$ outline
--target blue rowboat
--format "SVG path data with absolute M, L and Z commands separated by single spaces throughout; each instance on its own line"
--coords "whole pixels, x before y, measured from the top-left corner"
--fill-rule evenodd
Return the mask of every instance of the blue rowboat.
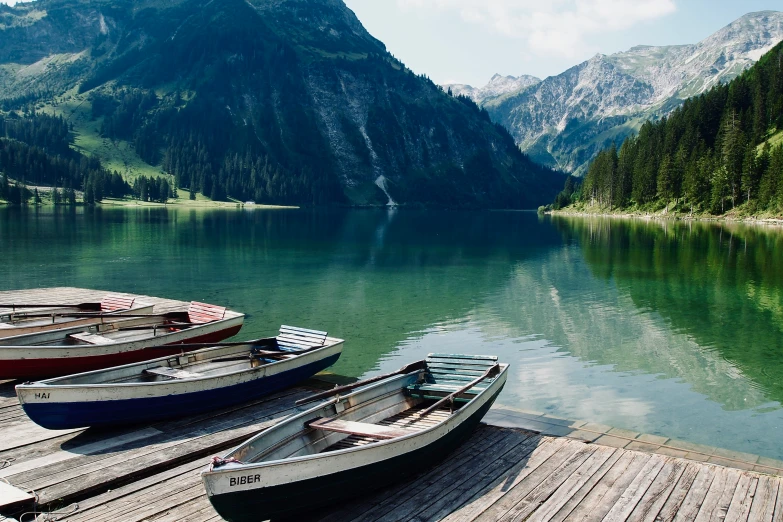
M 427 359 L 407 366 L 391 375 L 372 383 L 362 382 L 358 391 L 334 398 L 311 409 L 287 418 L 236 448 L 222 458 L 216 458 L 202 476 L 209 500 L 220 516 L 231 522 L 240 522 L 273 519 L 294 520 L 315 509 L 358 497 L 418 473 L 441 460 L 469 436 L 500 393 L 506 381 L 508 364 L 497 363 L 497 357 L 453 354 L 430 354 Z M 344 388 L 323 393 L 317 397 L 349 390 Z
M 334 364 L 342 352 L 343 340 L 329 337 L 323 332 L 283 326 L 278 337 L 240 343 L 231 343 L 127 365 L 24 384 L 16 386 L 17 395 L 25 412 L 34 422 L 48 429 L 65 429 L 155 421 L 176 416 L 192 415 L 248 401 L 290 386 Z

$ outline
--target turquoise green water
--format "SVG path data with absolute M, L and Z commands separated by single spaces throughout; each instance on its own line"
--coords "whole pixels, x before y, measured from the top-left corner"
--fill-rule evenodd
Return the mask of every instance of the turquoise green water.
M 511 376 L 500 400 L 501 404 L 779 458 L 783 458 L 783 231 L 743 226 L 539 217 L 527 212 L 328 211 L 139 209 L 36 210 L 0 208 L 0 289 L 58 286 L 81 286 L 224 304 L 248 314 L 242 338 L 272 335 L 282 323 L 326 330 L 347 340 L 343 357 L 333 371 L 357 377 L 391 370 L 434 351 L 496 354 L 512 364 Z

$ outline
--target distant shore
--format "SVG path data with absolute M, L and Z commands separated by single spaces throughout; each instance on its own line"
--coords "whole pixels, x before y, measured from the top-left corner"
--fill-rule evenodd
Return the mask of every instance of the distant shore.
M 600 210 L 590 211 L 583 209 L 575 209 L 567 208 L 558 210 L 549 210 L 543 213 L 550 215 L 557 216 L 592 217 L 599 217 L 664 221 L 691 221 L 714 222 L 758 224 L 776 226 L 783 226 L 783 218 L 779 217 L 755 216 L 748 216 L 732 214 L 717 216 L 706 214 L 695 214 L 676 212 L 612 211 Z
M 166 203 L 146 201 L 131 199 L 104 198 L 93 206 L 97 208 L 106 207 L 148 207 L 198 209 L 213 209 L 217 208 L 230 209 L 298 209 L 298 206 L 271 205 L 261 204 L 248 204 L 234 201 L 224 202 L 205 199 L 199 200 L 193 200 L 177 198 L 168 200 Z M 81 202 L 78 202 L 74 205 L 63 204 L 55 205 L 49 197 L 42 197 L 42 203 L 36 203 L 30 202 L 21 206 L 32 207 L 53 207 L 55 206 L 64 208 L 73 207 L 88 207 Z M 12 206 L 6 201 L 0 199 L 0 207 L 5 206 Z

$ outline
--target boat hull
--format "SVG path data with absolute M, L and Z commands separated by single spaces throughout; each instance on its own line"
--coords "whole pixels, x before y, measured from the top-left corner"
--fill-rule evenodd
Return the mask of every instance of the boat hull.
M 417 449 L 384 460 L 337 472 L 275 486 L 212 495 L 208 498 L 219 515 L 229 522 L 246 522 L 262 520 L 292 519 L 313 510 L 361 496 L 407 479 L 440 462 L 470 436 L 502 390 L 501 385 L 495 393 L 456 427 L 433 442 Z
M 236 324 L 229 323 L 212 331 L 208 331 L 209 327 L 205 325 L 203 334 L 179 339 L 174 343 L 167 344 L 152 348 L 150 345 L 154 338 L 147 342 L 135 342 L 126 347 L 119 343 L 115 346 L 105 345 L 74 347 L 43 347 L 37 350 L 48 357 L 13 357 L 12 351 L 18 348 L 0 346 L 0 379 L 39 380 L 64 375 L 79 373 L 144 361 L 163 356 L 178 354 L 184 350 L 176 345 L 182 343 L 212 343 L 222 341 L 237 334 L 243 325 L 241 316 Z M 59 351 L 78 351 L 79 355 L 57 356 Z M 24 345 L 23 350 L 35 353 L 36 347 Z M 2 357 L 6 353 L 10 353 L 9 358 Z M 96 352 L 94 356 L 88 354 L 92 351 Z
M 174 417 L 194 415 L 249 401 L 288 387 L 311 376 L 335 363 L 341 354 L 337 353 L 275 374 L 227 386 L 182 393 L 117 400 L 61 402 L 29 402 L 21 401 L 24 411 L 34 422 L 48 429 L 69 429 L 90 426 L 105 426 L 156 421 Z

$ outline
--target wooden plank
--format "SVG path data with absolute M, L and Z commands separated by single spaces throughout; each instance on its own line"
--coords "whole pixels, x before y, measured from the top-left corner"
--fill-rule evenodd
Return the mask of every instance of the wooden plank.
M 613 448 L 599 448 L 598 452 L 591 457 L 572 475 L 528 518 L 526 522 L 550 522 L 574 497 L 583 498 L 587 491 L 583 491 L 588 483 L 595 484 L 622 456 L 623 452 Z
M 366 436 L 381 440 L 394 439 L 414 433 L 410 430 L 406 430 L 388 427 L 374 424 L 327 418 L 321 418 L 307 423 L 308 427 L 324 431 L 329 431 L 354 435 Z
M 509 430 L 487 426 L 480 426 L 468 440 L 447 461 L 429 470 L 422 470 L 421 474 L 409 481 L 398 484 L 385 489 L 375 495 L 349 502 L 332 510 L 327 514 L 317 518 L 322 522 L 348 522 L 346 521 L 377 518 L 394 509 L 395 505 L 408 499 L 410 495 L 422 488 L 431 487 L 439 482 L 441 477 L 457 474 L 477 455 L 484 454 L 500 440 L 504 438 Z M 532 437 L 529 433 L 518 432 L 519 437 L 527 436 Z
M 641 499 L 664 466 L 669 460 L 662 456 L 658 455 L 654 455 L 650 460 L 624 491 L 620 497 L 604 518 L 605 522 L 617 522 L 626 520 Z
M 462 505 L 452 513 L 443 519 L 452 522 L 473 520 L 484 512 L 490 506 L 505 495 L 508 490 L 524 481 L 532 485 L 531 489 L 540 482 L 548 471 L 540 469 L 546 464 L 556 467 L 578 451 L 578 447 L 570 444 L 564 439 L 554 439 L 547 437 L 541 437 L 537 445 L 532 452 L 508 469 L 502 476 L 498 477 L 486 484 L 482 484 L 470 496 L 466 495 Z
M 168 367 L 154 367 L 145 369 L 143 373 L 168 377 L 174 379 L 189 379 L 203 377 L 203 374 L 190 372 L 184 370 Z
M 718 468 L 700 508 L 695 518 L 695 522 L 706 522 L 719 519 L 723 520 L 731 502 L 741 474 L 739 471 L 731 470 L 727 468 Z
M 675 486 L 675 487 L 656 518 L 656 522 L 672 522 L 694 481 L 702 465 L 692 462 L 687 464 L 686 468 Z
M 487 511 L 476 520 L 501 520 L 506 521 L 525 520 L 549 498 L 559 488 L 564 484 L 567 479 L 593 457 L 595 453 L 600 452 L 601 447 L 594 445 L 585 446 L 570 458 L 561 466 L 555 469 L 537 486 L 525 494 L 521 494 L 524 488 L 518 486 L 513 488 L 498 502 L 492 506 L 493 510 L 492 518 L 487 518 Z
M 657 518 L 658 514 L 672 492 L 686 468 L 687 461 L 680 459 L 667 459 L 666 463 L 650 486 L 626 520 L 626 522 L 654 522 Z
M 502 480 L 499 484 L 496 480 L 491 485 L 492 491 L 482 495 L 480 502 L 466 502 L 467 510 L 461 510 L 465 515 L 478 508 L 480 512 L 475 520 L 496 520 L 506 513 L 523 498 L 543 483 L 554 473 L 565 466 L 575 463 L 575 459 L 580 461 L 587 457 L 583 452 L 585 445 L 577 442 L 564 440 L 562 445 L 558 445 L 552 454 L 542 461 L 533 462 L 535 452 L 531 456 L 529 463 L 534 462 L 529 472 L 525 465 L 520 469 L 512 467 L 511 476 L 515 477 L 512 481 Z M 554 443 L 561 442 L 557 439 Z
M 681 522 L 692 521 L 696 518 L 714 478 L 719 468 L 703 465 L 701 468 L 674 518 L 674 522 Z
M 323 341 L 304 339 L 306 338 L 299 338 L 294 336 L 282 335 L 278 335 L 276 338 L 278 342 L 286 342 L 290 343 L 299 344 L 309 347 L 314 347 L 323 346 Z
M 725 517 L 724 522 L 746 522 L 748 519 L 754 496 L 759 480 L 759 476 L 753 476 L 747 473 L 742 473 L 739 480 L 730 505 Z
M 571 515 L 571 514 L 585 499 L 594 489 L 599 483 L 613 473 L 617 474 L 627 469 L 636 456 L 633 452 L 617 451 L 577 492 L 573 494 L 561 508 L 557 512 L 549 513 L 543 512 L 540 516 L 538 510 L 530 517 L 538 522 L 544 521 L 553 522 L 561 522 Z
M 0 509 L 4 512 L 18 507 L 22 505 L 34 503 L 35 496 L 25 491 L 15 487 L 3 481 L 0 481 Z
M 482 445 L 486 450 L 476 454 L 455 472 L 443 473 L 429 477 L 424 481 L 418 480 L 414 489 L 407 488 L 400 500 L 393 504 L 394 509 L 386 512 L 384 516 L 377 517 L 377 510 L 363 517 L 372 518 L 379 522 L 395 522 L 399 520 L 436 520 L 440 517 L 436 514 L 445 506 L 452 509 L 461 503 L 467 489 L 476 484 L 484 483 L 488 477 L 493 477 L 509 467 L 507 455 L 511 455 L 510 460 L 516 461 L 528 454 L 535 448 L 538 442 L 532 434 L 507 430 L 500 439 L 490 445 Z
M 601 479 L 580 504 L 578 504 L 565 520 L 592 521 L 602 520 L 612 507 L 625 489 L 651 459 L 651 455 L 639 453 L 633 453 L 633 459 L 625 466 L 616 465 Z
M 456 365 L 461 367 L 485 369 L 497 363 L 497 359 L 456 359 L 444 357 L 428 357 L 426 360 L 427 364 L 440 364 L 452 366 Z
M 489 360 L 490 361 L 497 362 L 498 358 L 497 356 L 489 355 L 478 355 L 460 354 L 438 353 L 430 353 L 427 355 L 427 359 L 443 358 L 460 359 L 479 361 Z
M 152 427 L 147 427 L 127 433 L 120 433 L 113 436 L 84 444 L 76 445 L 71 444 L 71 447 L 37 457 L 20 460 L 14 460 L 11 465 L 0 469 L 0 477 L 8 477 L 46 466 L 87 455 L 104 453 L 121 446 L 157 435 L 163 432 Z
M 777 499 L 775 505 L 774 513 L 773 518 L 773 522 L 783 522 L 783 479 L 779 479 L 778 482 L 779 483 Z
M 86 332 L 70 334 L 69 333 L 68 337 L 74 339 L 85 342 L 90 344 L 97 345 L 113 344 L 118 341 L 97 334 Z
M 84 428 L 71 429 L 65 430 L 49 430 L 35 424 L 26 418 L 15 419 L 4 423 L 3 430 L 3 435 L 0 439 L 0 452 L 59 437 L 63 435 L 84 431 Z
M 309 329 L 298 327 L 287 325 L 281 325 L 280 330 L 290 330 L 294 331 L 307 333 L 326 337 L 328 332 L 322 331 Z
M 20 474 L 13 477 L 17 484 L 34 489 L 39 493 L 42 503 L 61 498 L 65 501 L 81 498 L 95 491 L 154 474 L 162 470 L 177 466 L 184 462 L 222 451 L 242 441 L 274 423 L 276 419 L 290 412 L 291 399 L 308 394 L 303 390 L 289 395 L 288 401 L 279 401 L 233 412 L 203 421 L 195 429 L 184 423 L 181 428 L 146 440 L 102 455 L 89 455 Z
M 68 519 L 76 521 L 82 520 L 89 521 L 96 519 L 102 516 L 115 516 L 130 509 L 132 504 L 141 497 L 149 499 L 157 492 L 161 495 L 166 495 L 180 487 L 186 487 L 188 483 L 199 483 L 201 470 L 208 464 L 209 458 L 192 461 L 177 467 L 102 493 L 79 502 L 80 511 Z
M 781 480 L 768 476 L 763 476 L 759 478 L 748 519 L 751 522 L 772 522 L 774 513 L 775 505 Z

